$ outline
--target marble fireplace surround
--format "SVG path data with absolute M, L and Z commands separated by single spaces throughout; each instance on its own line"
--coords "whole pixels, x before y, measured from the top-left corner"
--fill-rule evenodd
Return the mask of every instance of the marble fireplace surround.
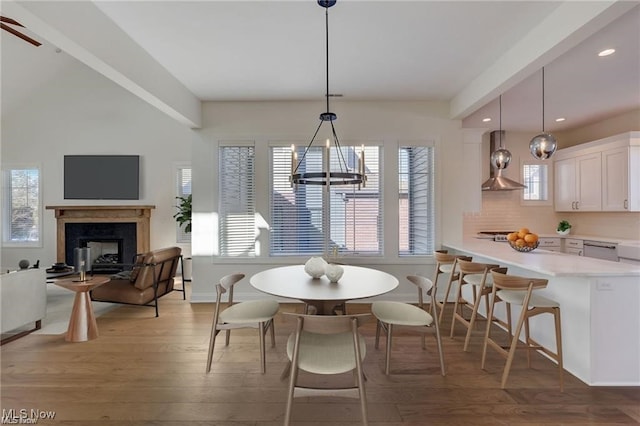
M 68 206 L 46 206 L 46 210 L 54 210 L 57 224 L 56 229 L 56 262 L 65 262 L 66 246 L 65 225 L 69 223 L 135 223 L 136 227 L 136 249 L 137 253 L 142 253 L 150 250 L 150 221 L 151 211 L 156 206 L 148 205 L 123 205 L 113 206 L 105 205 L 95 206 L 72 205 Z

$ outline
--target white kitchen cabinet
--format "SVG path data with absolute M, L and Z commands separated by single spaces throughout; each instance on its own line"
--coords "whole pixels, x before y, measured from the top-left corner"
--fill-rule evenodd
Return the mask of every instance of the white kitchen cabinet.
M 556 211 L 586 212 L 591 211 L 640 211 L 640 131 L 634 131 L 587 143 L 559 150 L 555 153 L 554 170 L 554 198 Z
M 609 149 L 602 152 L 602 176 L 603 182 L 602 195 L 603 211 L 640 211 L 640 146 L 629 146 L 617 148 Z
M 539 248 L 550 251 L 562 252 L 561 239 L 558 237 L 539 237 Z
M 574 238 L 565 238 L 563 242 L 564 246 L 563 247 L 563 252 L 574 255 L 583 256 L 583 240 Z
M 602 210 L 602 178 L 601 153 L 597 152 L 556 161 L 554 165 L 555 186 L 555 211 L 598 211 Z

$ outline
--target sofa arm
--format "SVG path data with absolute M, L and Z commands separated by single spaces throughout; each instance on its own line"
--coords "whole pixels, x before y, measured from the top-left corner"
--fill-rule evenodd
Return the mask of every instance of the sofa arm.
M 33 322 L 39 321 L 46 316 L 46 302 L 47 298 L 46 285 L 47 287 L 45 269 L 28 269 L 28 270 L 12 272 L 0 275 L 1 323 L 1 331 L 4 333 Z

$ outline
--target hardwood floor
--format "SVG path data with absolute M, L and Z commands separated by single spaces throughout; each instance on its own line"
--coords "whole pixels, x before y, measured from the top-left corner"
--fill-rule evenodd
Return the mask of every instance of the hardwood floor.
M 201 426 L 279 425 L 283 423 L 287 384 L 280 376 L 286 364 L 285 342 L 295 323 L 278 315 L 276 325 L 276 348 L 267 348 L 267 374 L 260 374 L 258 338 L 254 330 L 233 331 L 230 346 L 217 345 L 211 373 L 205 374 L 205 367 L 213 304 L 191 304 L 182 300 L 182 293 L 174 292 L 160 299 L 160 318 L 155 318 L 153 308 L 130 306 L 118 308 L 98 318 L 99 338 L 85 343 L 66 343 L 63 335 L 30 335 L 1 347 L 1 405 L 4 423 L 9 423 L 7 415 L 20 414 L 18 410 L 39 410 L 42 417 L 48 412 L 55 412 L 55 420 L 39 419 L 38 424 L 73 425 L 116 425 Z M 564 393 L 559 392 L 556 365 L 539 355 L 534 357 L 531 369 L 527 369 L 525 353 L 517 354 L 506 391 L 499 388 L 504 359 L 491 349 L 488 353 L 487 371 L 480 370 L 482 322 L 473 336 L 469 353 L 462 352 L 463 337 L 448 338 L 450 315 L 442 326 L 447 377 L 440 376 L 435 340 L 427 338 L 427 350 L 422 351 L 418 335 L 395 332 L 391 376 L 384 376 L 384 341 L 378 350 L 374 349 L 375 323 L 373 319 L 361 329 L 367 340 L 365 365 L 368 408 L 370 424 L 382 426 L 409 425 L 584 425 L 640 424 L 640 388 L 590 388 L 566 372 Z M 296 398 L 293 413 L 294 425 L 361 425 L 358 400 L 326 398 Z M 368 311 L 369 305 L 349 304 L 349 312 Z M 302 304 L 283 304 L 281 310 L 301 311 Z

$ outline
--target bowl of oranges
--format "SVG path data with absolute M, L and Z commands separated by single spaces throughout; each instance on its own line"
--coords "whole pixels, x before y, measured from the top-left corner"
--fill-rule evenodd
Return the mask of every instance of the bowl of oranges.
M 512 248 L 517 251 L 522 252 L 530 252 L 534 250 L 538 247 L 539 243 L 539 238 L 537 234 L 533 233 L 527 228 L 521 228 L 519 231 L 510 233 L 507 236 L 507 240 Z

